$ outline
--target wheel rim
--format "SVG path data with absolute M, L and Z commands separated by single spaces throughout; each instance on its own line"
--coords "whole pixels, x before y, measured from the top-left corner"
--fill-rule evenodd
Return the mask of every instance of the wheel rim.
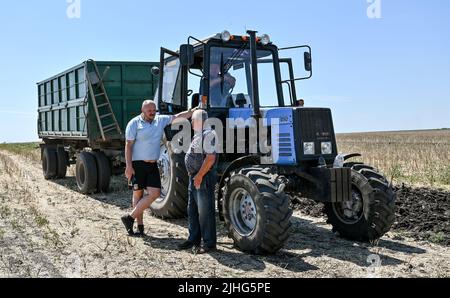
M 249 236 L 255 230 L 257 221 L 257 210 L 256 205 L 252 197 L 245 189 L 241 188 L 237 188 L 232 192 L 230 196 L 230 200 L 229 209 L 231 217 L 230 218 L 233 225 L 238 233 L 243 236 Z
M 353 188 L 352 193 L 350 199 L 346 201 L 333 204 L 333 209 L 338 218 L 344 223 L 349 224 L 354 224 L 360 221 L 361 218 L 363 217 L 364 211 L 363 197 L 359 191 Z
M 160 175 L 161 183 L 161 194 L 157 201 L 159 202 L 163 201 L 166 197 L 170 187 L 171 175 L 170 159 L 168 149 L 165 145 L 161 145 L 160 152 L 160 157 L 158 163 L 158 167 Z

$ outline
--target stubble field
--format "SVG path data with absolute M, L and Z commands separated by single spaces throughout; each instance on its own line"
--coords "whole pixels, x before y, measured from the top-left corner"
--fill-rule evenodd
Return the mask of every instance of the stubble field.
M 273 256 L 255 256 L 242 253 L 235 249 L 221 224 L 218 225 L 219 251 L 210 255 L 199 255 L 175 250 L 176 245 L 187 236 L 186 220 L 163 221 L 146 213 L 145 220 L 147 236 L 141 239 L 125 236 L 119 217 L 130 208 L 130 195 L 123 177 L 113 177 L 111 193 L 85 196 L 77 193 L 73 167 L 69 169 L 67 179 L 47 181 L 42 177 L 38 144 L 0 144 L 0 277 L 253 277 L 364 277 L 369 276 L 392 277 L 450 277 L 450 223 L 450 130 L 348 134 L 337 136 L 341 153 L 360 152 L 363 156 L 361 160 L 381 170 L 393 182 L 397 192 L 396 220 L 392 229 L 377 243 L 368 244 L 344 240 L 332 233 L 321 210 L 321 205 L 302 198 L 294 198 L 293 233 L 285 248 Z M 374 267 L 373 258 L 379 260 Z

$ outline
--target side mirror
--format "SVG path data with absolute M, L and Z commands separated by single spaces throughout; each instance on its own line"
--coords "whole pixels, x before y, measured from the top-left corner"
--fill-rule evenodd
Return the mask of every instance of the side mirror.
M 304 64 L 305 70 L 311 72 L 312 70 L 312 61 L 311 54 L 308 52 L 304 52 Z
M 184 44 L 180 46 L 180 61 L 181 65 L 186 66 L 190 66 L 194 64 L 194 48 L 192 45 L 186 44 Z
M 159 76 L 160 72 L 160 70 L 157 66 L 153 66 L 155 67 L 152 67 L 151 72 L 153 76 Z

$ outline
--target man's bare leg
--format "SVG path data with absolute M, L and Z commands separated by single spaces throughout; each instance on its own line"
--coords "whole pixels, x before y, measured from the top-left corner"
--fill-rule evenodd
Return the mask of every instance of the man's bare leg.
M 136 207 L 141 199 L 142 199 L 144 195 L 144 191 L 142 190 L 137 190 L 139 191 L 134 191 L 133 194 L 132 205 L 133 209 L 136 208 Z M 143 215 L 140 216 L 136 218 L 138 225 L 143 225 Z
M 148 195 L 139 200 L 139 201 L 135 207 L 131 214 L 131 217 L 137 219 L 142 218 L 143 220 L 143 215 L 144 211 L 150 207 L 151 205 L 160 195 L 161 190 L 158 188 L 152 188 L 148 187 L 147 190 Z

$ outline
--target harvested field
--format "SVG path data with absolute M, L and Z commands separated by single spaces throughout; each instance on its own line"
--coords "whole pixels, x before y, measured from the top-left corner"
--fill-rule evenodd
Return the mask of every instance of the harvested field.
M 387 176 L 389 180 L 397 184 L 405 183 L 409 184 L 436 187 L 443 187 L 450 190 L 450 129 L 443 129 L 441 130 L 414 131 L 361 133 L 347 134 L 338 134 L 337 138 L 340 152 L 350 153 L 357 152 L 364 154 L 360 160 L 379 169 Z
M 120 221 L 120 216 L 129 209 L 131 196 L 122 177 L 113 178 L 111 193 L 86 196 L 78 193 L 72 167 L 67 178 L 63 180 L 47 181 L 43 178 L 40 163 L 29 154 L 12 150 L 4 146 L 0 152 L 0 276 L 7 277 L 240 277 L 450 277 L 450 251 L 448 245 L 448 192 L 428 188 L 424 189 L 406 186 L 398 188 L 398 217 L 393 230 L 383 237 L 378 243 L 368 244 L 344 240 L 331 232 L 331 228 L 320 213 L 320 205 L 301 199 L 295 205 L 292 236 L 284 249 L 272 256 L 255 256 L 236 251 L 221 224 L 218 228 L 219 251 L 210 255 L 199 255 L 175 250 L 177 244 L 187 237 L 186 220 L 164 221 L 146 214 L 145 221 L 148 236 L 140 238 L 126 236 Z

